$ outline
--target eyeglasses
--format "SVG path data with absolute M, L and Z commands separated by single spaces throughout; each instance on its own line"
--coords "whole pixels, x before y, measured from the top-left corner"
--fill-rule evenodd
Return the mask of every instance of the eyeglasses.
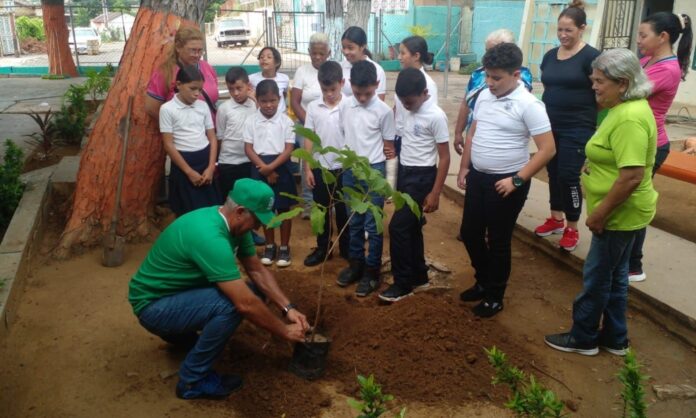
M 203 49 L 198 49 L 186 48 L 186 52 L 193 55 L 202 55 L 203 51 Z

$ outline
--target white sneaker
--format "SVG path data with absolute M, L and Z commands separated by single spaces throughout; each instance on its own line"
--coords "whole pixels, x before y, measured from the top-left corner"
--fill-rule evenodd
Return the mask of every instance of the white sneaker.
M 629 272 L 628 277 L 629 282 L 640 282 L 645 281 L 647 277 L 645 273 L 646 272 L 639 271 L 641 272 Z

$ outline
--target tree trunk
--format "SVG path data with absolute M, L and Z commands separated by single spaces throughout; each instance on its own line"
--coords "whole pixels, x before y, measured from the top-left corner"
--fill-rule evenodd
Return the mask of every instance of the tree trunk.
M 41 0 L 42 7 L 44 28 L 46 36 L 47 48 L 49 63 L 49 73 L 53 75 L 66 75 L 74 77 L 78 75 L 71 53 L 68 39 L 69 33 L 65 18 L 64 0 Z
M 371 0 L 348 0 L 347 11 L 345 22 L 345 27 L 356 26 L 363 28 L 368 33 L 368 23 L 371 10 Z
M 329 44 L 333 59 L 340 62 L 343 58 L 341 50 L 341 37 L 344 30 L 344 26 L 343 21 L 344 19 L 343 0 L 326 0 L 326 23 L 325 32 L 329 38 Z
M 153 70 L 159 66 L 172 44 L 174 34 L 179 26 L 188 25 L 200 26 L 208 1 L 192 0 L 143 0 L 124 50 L 117 73 L 95 126 L 82 153 L 72 209 L 60 243 L 54 254 L 58 258 L 66 258 L 76 245 L 90 246 L 99 242 L 109 227 L 111 216 L 115 207 L 115 196 L 123 139 L 119 126 L 125 120 L 128 98 L 133 95 L 134 101 L 120 207 L 120 218 L 117 229 L 118 234 L 130 240 L 152 237 L 157 230 L 153 225 L 155 200 L 164 167 L 164 153 L 157 122 L 143 111 L 147 84 Z

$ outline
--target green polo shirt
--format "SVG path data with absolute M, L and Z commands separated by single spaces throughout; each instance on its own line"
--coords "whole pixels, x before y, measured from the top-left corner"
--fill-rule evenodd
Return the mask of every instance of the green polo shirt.
M 238 237 L 231 235 L 226 222 L 216 206 L 199 209 L 188 213 L 177 219 L 161 233 L 138 270 L 130 281 L 128 298 L 136 315 L 153 300 L 195 288 L 209 287 L 214 283 L 239 279 L 241 275 L 237 265 L 236 257 L 248 257 L 257 254 L 250 232 Z
M 628 231 L 641 229 L 649 224 L 655 213 L 658 194 L 652 185 L 652 168 L 655 162 L 657 133 L 655 118 L 646 100 L 631 100 L 611 108 L 594 135 L 587 143 L 585 150 L 588 161 L 589 174 L 582 173 L 582 183 L 586 193 L 588 214 L 592 213 L 605 197 L 617 179 L 621 168 L 641 166 L 645 168 L 643 179 L 626 201 L 612 211 L 605 226 L 606 230 Z

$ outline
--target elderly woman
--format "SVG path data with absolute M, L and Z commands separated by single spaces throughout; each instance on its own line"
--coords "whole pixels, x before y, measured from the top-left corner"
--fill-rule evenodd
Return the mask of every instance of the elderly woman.
M 215 121 L 215 104 L 219 98 L 217 76 L 215 70 L 205 61 L 201 59 L 204 48 L 205 37 L 200 30 L 194 27 L 183 27 L 177 30 L 171 50 L 166 59 L 151 75 L 147 88 L 147 94 L 145 100 L 145 111 L 159 122 L 159 112 L 161 105 L 172 99 L 175 93 L 175 81 L 180 68 L 192 65 L 197 65 L 204 78 L 203 89 L 198 98 L 206 103 L 211 112 L 211 116 Z
M 586 224 L 593 234 L 583 273 L 583 291 L 576 297 L 573 307 L 573 325 L 570 332 L 545 336 L 545 343 L 558 350 L 586 355 L 596 355 L 599 347 L 615 355 L 625 355 L 628 345 L 626 314 L 628 291 L 628 263 L 631 250 L 637 231 L 645 227 L 655 215 L 657 194 L 653 187 L 651 175 L 656 153 L 657 130 L 654 116 L 646 99 L 650 93 L 651 86 L 635 55 L 627 49 L 612 49 L 604 52 L 593 62 L 591 79 L 598 104 L 610 112 L 585 147 L 588 162 L 581 179 L 586 194 L 588 214 Z
M 318 80 L 318 70 L 321 65 L 328 60 L 330 54 L 329 39 L 327 35 L 323 33 L 314 33 L 310 38 L 310 40 L 308 52 L 311 60 L 311 64 L 305 64 L 297 69 L 293 82 L 293 87 L 291 91 L 291 107 L 294 113 L 298 117 L 300 123 L 304 124 L 306 114 L 306 110 L 311 102 L 322 97 L 322 93 Z M 303 218 L 309 219 L 309 209 L 312 198 L 312 190 L 307 186 L 305 178 L 305 171 L 300 168 L 302 191 L 302 197 L 305 202 L 304 207 Z M 303 137 L 297 136 L 298 146 L 302 146 Z

